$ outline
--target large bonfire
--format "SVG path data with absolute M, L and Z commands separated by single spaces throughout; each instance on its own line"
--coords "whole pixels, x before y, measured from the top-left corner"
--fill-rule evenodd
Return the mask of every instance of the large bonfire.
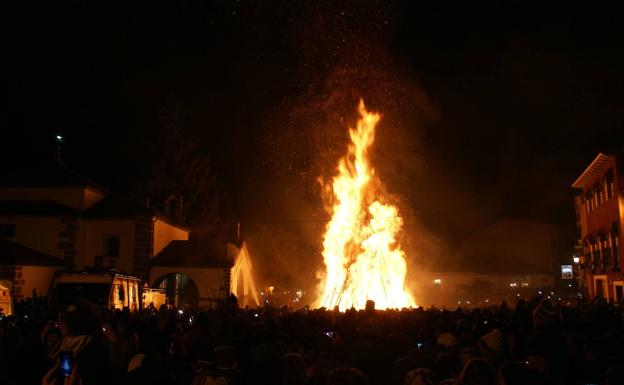
M 407 269 L 404 253 L 396 240 L 396 235 L 401 229 L 403 223 L 396 207 L 384 201 L 379 183 L 369 162 L 368 153 L 375 140 L 375 128 L 381 117 L 378 113 L 367 111 L 362 100 L 358 108 L 360 116 L 355 129 L 349 128 L 351 142 L 346 155 L 339 160 L 338 173 L 333 179 L 331 190 L 333 196 L 332 219 L 327 225 L 323 243 L 323 256 L 326 269 L 321 284 L 322 294 L 316 305 L 331 308 L 338 306 L 343 311 L 352 307 L 359 309 L 365 308 L 367 300 L 373 300 L 379 309 L 415 306 L 415 302 L 411 294 L 405 289 L 405 280 Z

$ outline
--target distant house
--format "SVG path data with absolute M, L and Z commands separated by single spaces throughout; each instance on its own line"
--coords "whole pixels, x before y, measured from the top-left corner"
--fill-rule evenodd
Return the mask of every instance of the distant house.
M 6 278 L 13 271 L 12 288 L 16 299 L 30 296 L 31 282 L 43 281 L 43 273 L 25 266 L 47 266 L 46 270 L 66 267 L 81 269 L 92 267 L 117 269 L 122 271 L 139 275 L 145 279 L 149 276 L 150 260 L 174 240 L 188 240 L 189 230 L 169 220 L 144 202 L 114 195 L 70 170 L 60 162 L 52 161 L 28 171 L 5 175 L 0 182 L 0 238 L 2 247 L 0 257 L 0 268 Z M 39 294 L 46 294 L 47 288 L 38 290 Z
M 544 290 L 550 291 L 555 286 L 555 273 L 554 264 L 558 260 L 565 247 L 558 230 L 554 226 L 538 222 L 507 218 L 493 223 L 474 232 L 464 240 L 456 258 L 450 261 L 437 261 L 426 269 L 412 273 L 410 277 L 419 301 L 419 305 L 431 305 L 442 306 L 459 305 L 463 306 L 486 305 L 488 301 L 493 302 L 511 298 L 529 298 Z
M 577 216 L 577 224 L 580 235 L 580 242 L 582 249 L 578 262 L 579 271 L 588 293 L 591 297 L 601 296 L 605 298 L 620 301 L 624 300 L 624 274 L 622 270 L 624 255 L 621 245 L 624 240 L 622 232 L 622 224 L 624 220 L 624 155 L 606 154 L 600 153 L 583 172 L 571 186 L 579 191 L 575 201 Z

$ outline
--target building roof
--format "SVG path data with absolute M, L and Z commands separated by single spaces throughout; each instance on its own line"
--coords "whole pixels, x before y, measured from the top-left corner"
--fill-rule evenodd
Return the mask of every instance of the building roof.
M 165 217 L 155 208 L 136 198 L 112 194 L 105 197 L 84 212 L 83 216 L 88 219 L 107 218 L 117 218 L 154 217 L 170 225 L 185 231 L 191 231 L 186 227 L 172 221 Z
M 16 265 L 37 266 L 64 266 L 65 262 L 61 259 L 49 255 L 19 244 L 3 238 L 0 238 L 0 265 L 8 265 L 12 266 Z
M 5 216 L 51 217 L 78 217 L 90 219 L 101 218 L 131 218 L 141 216 L 156 216 L 163 221 L 180 229 L 188 231 L 185 227 L 169 221 L 165 218 L 161 217 L 156 210 L 143 204 L 137 200 L 114 197 L 107 196 L 90 208 L 83 212 L 54 201 L 7 200 L 0 200 L 0 215 Z
M 0 215 L 17 216 L 74 216 L 79 214 L 78 210 L 69 207 L 53 201 L 37 201 L 15 200 L 0 200 Z
M 112 194 L 105 197 L 89 208 L 84 213 L 85 217 L 92 218 L 115 218 L 135 216 L 151 216 L 156 215 L 156 211 L 137 199 L 123 197 L 113 194 Z
M 0 215 L 33 216 L 71 216 L 89 219 L 102 218 L 133 218 L 143 216 L 156 217 L 164 222 L 183 230 L 189 231 L 189 229 L 161 215 L 157 209 L 147 205 L 145 201 L 136 198 L 110 193 L 86 178 L 71 170 L 61 162 L 54 160 L 39 162 L 35 164 L 28 164 L 18 170 L 9 168 L 1 171 L 0 187 L 33 188 L 57 188 L 78 187 L 92 190 L 103 197 L 97 203 L 83 211 L 77 210 L 54 201 L 16 200 L 0 200 Z
M 613 155 L 607 155 L 603 153 L 599 153 L 596 157 L 592 162 L 577 179 L 572 185 L 572 187 L 577 188 L 584 188 L 589 183 L 596 179 L 596 174 L 603 171 L 605 166 L 609 164 L 613 159 Z
M 229 256 L 228 250 L 228 246 L 226 242 L 216 241 L 201 243 L 194 241 L 173 240 L 159 254 L 150 261 L 151 266 L 193 267 L 216 268 L 224 269 L 233 267 L 233 258 Z
M 3 177 L 0 181 L 0 186 L 9 187 L 79 187 L 90 188 L 99 192 L 105 194 L 107 190 L 92 181 L 70 169 L 63 163 L 53 159 L 35 164 L 27 164 L 23 167 L 15 168 L 7 168 L 7 170 L 3 170 Z

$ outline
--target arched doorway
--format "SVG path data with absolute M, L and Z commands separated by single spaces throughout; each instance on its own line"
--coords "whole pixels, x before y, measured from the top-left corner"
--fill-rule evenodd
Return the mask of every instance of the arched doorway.
M 167 303 L 179 308 L 188 308 L 195 309 L 197 308 L 199 295 L 197 286 L 193 280 L 183 273 L 170 273 L 160 277 L 154 282 L 153 287 L 165 290 L 167 301 Z

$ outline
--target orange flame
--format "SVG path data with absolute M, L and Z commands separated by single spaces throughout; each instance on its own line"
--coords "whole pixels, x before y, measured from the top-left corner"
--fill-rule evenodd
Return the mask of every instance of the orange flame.
M 323 256 L 326 269 L 321 285 L 323 294 L 317 301 L 317 305 L 333 309 L 336 305 L 343 311 L 352 307 L 359 309 L 364 308 L 367 300 L 373 300 L 377 309 L 409 307 L 415 305 L 415 301 L 404 285 L 407 269 L 404 253 L 396 242 L 395 236 L 401 229 L 403 222 L 395 206 L 381 202 L 376 195 L 371 182 L 374 176 L 374 171 L 369 164 L 368 151 L 374 142 L 376 126 L 380 119 L 380 114 L 366 110 L 363 100 L 361 100 L 358 109 L 360 117 L 357 122 L 357 127 L 349 129 L 351 141 L 346 155 L 340 159 L 338 166 L 338 174 L 333 178 L 332 191 L 335 202 L 332 208 L 332 219 L 327 225 L 323 243 Z

